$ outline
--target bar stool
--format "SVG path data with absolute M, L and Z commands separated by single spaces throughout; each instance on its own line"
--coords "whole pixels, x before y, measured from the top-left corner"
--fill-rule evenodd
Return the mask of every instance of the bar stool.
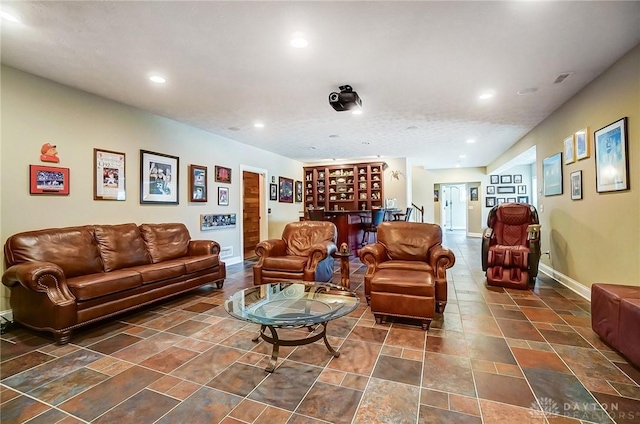
M 370 220 L 368 222 L 364 221 L 362 226 L 363 232 L 363 237 L 361 242 L 361 246 L 365 246 L 365 240 L 369 243 L 371 233 L 373 233 L 377 242 L 377 229 L 379 225 L 383 222 L 385 216 L 386 210 L 384 209 L 378 209 L 372 211 Z
M 394 216 L 394 221 L 403 221 L 408 222 L 410 218 L 413 208 L 410 207 L 409 206 L 404 214 L 400 213 L 396 213 L 392 216 Z

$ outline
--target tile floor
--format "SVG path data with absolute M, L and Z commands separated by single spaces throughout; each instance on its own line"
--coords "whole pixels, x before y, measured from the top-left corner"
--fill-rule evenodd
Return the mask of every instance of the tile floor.
M 341 351 L 341 356 L 333 359 L 322 344 L 281 349 L 281 365 L 273 375 L 264 371 L 270 349 L 265 343 L 253 343 L 257 327 L 229 317 L 221 305 L 228 295 L 252 284 L 251 263 L 230 266 L 223 290 L 207 287 L 168 302 L 77 333 L 69 345 L 57 346 L 48 339 L 20 329 L 1 336 L 0 407 L 1 423 L 226 423 L 394 423 L 623 423 L 640 422 L 640 372 L 601 342 L 590 328 L 589 303 L 543 275 L 532 292 L 486 287 L 480 263 L 480 241 L 446 231 L 444 245 L 452 249 L 458 260 L 449 272 L 450 290 L 445 314 L 433 322 L 428 334 L 409 321 L 376 325 L 365 301 L 350 315 L 327 325 L 331 343 Z M 361 296 L 364 269 L 356 258 L 352 263 L 352 286 Z

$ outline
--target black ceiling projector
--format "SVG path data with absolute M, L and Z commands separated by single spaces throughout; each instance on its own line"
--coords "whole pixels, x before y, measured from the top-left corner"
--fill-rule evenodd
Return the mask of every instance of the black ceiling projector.
M 332 107 L 337 111 L 345 111 L 357 109 L 360 109 L 362 105 L 362 101 L 356 92 L 348 85 L 339 86 L 340 91 L 339 93 L 335 92 L 330 93 L 329 98 L 329 102 Z

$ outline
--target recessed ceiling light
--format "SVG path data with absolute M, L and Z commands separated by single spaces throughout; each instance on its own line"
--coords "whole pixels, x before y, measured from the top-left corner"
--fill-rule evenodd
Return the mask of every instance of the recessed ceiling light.
M 360 115 L 364 112 L 360 109 L 356 109 L 352 111 L 352 114 L 356 115 Z
M 308 148 L 311 150 L 316 150 L 316 147 L 312 146 Z
M 458 163 L 456 163 L 455 167 L 458 168 L 460 167 L 460 164 Z
M 304 38 L 304 34 L 300 32 L 295 32 L 297 33 L 292 34 L 292 38 L 290 42 L 291 46 L 295 48 L 303 48 L 307 46 L 308 42 L 306 38 Z
M 166 83 L 166 79 L 158 75 L 153 75 L 149 77 L 149 80 L 155 83 L 162 84 Z
M 475 143 L 477 141 L 474 139 L 468 139 L 467 138 L 466 143 L 471 144 Z
M 9 13 L 4 11 L 0 11 L 0 17 L 8 21 L 16 23 L 19 22 L 19 19 L 13 15 Z
M 255 124 L 254 122 L 254 127 L 257 128 L 264 128 L 264 123 L 260 122 L 256 122 Z
M 486 93 L 482 93 L 479 97 L 480 100 L 486 100 L 491 98 L 494 97 L 494 93 L 488 92 L 484 92 Z
M 460 156 L 459 154 L 459 158 L 463 159 L 467 157 L 466 156 L 465 154 L 461 154 Z
M 338 138 L 341 136 L 337 134 L 332 134 L 327 137 L 332 138 Z
M 538 89 L 534 87 L 530 87 L 532 88 L 528 88 L 521 90 L 517 91 L 516 95 L 527 95 L 532 94 L 538 91 Z

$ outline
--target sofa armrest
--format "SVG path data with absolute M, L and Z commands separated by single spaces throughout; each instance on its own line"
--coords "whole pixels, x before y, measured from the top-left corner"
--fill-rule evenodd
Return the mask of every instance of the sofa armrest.
M 332 256 L 337 250 L 337 245 L 333 241 L 327 240 L 320 243 L 316 244 L 311 247 L 306 267 L 309 270 L 314 270 L 318 265 L 318 263 L 330 256 Z
M 488 267 L 488 255 L 489 249 L 491 242 L 492 237 L 493 238 L 493 228 L 487 228 L 483 231 L 482 242 L 482 257 L 481 255 L 482 261 L 482 267 L 483 271 L 486 271 Z
M 255 249 L 257 255 L 261 260 L 263 257 L 282 256 L 286 256 L 286 245 L 284 241 L 280 239 L 270 239 L 261 242 L 257 245 Z
M 68 288 L 64 274 L 60 267 L 50 262 L 26 262 L 12 266 L 6 270 L 2 277 L 2 281 L 5 286 L 11 288 L 19 284 L 29 291 L 45 293 L 52 303 L 56 305 L 64 305 L 70 303 L 75 303 L 75 298 Z
M 439 280 L 446 280 L 446 269 L 451 268 L 455 263 L 455 256 L 451 250 L 440 245 L 433 247 L 429 252 L 429 263 L 434 270 L 436 274 L 436 278 Z
M 217 242 L 210 240 L 190 240 L 188 247 L 188 256 L 197 256 L 213 254 L 220 254 L 220 246 Z

